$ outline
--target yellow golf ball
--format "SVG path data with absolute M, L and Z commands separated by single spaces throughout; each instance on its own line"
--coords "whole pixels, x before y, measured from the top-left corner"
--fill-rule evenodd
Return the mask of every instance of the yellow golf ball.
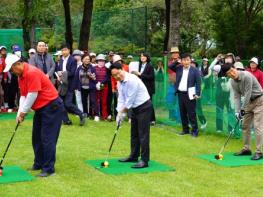
M 109 162 L 107 161 L 105 161 L 104 164 L 105 167 L 108 167 L 109 166 Z
M 224 158 L 222 154 L 219 154 L 219 159 L 222 160 Z

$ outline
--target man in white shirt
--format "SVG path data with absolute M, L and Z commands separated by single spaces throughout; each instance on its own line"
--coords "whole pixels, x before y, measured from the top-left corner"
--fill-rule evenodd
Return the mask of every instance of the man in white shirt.
M 126 158 L 118 160 L 121 162 L 137 162 L 140 155 L 141 155 L 141 159 L 139 162 L 132 166 L 132 168 L 143 168 L 148 167 L 149 157 L 150 148 L 149 147 L 150 123 L 152 114 L 153 107 L 147 89 L 143 83 L 138 77 L 123 70 L 122 69 L 122 65 L 119 63 L 114 63 L 110 68 L 112 76 L 118 81 L 118 94 L 119 92 L 117 108 L 118 114 L 116 119 L 117 123 L 121 123 L 123 119 L 125 113 L 130 109 L 132 110 L 131 123 L 131 150 L 130 155 Z
M 193 137 L 197 137 L 198 135 L 198 127 L 196 117 L 196 99 L 200 98 L 201 91 L 200 87 L 201 83 L 201 78 L 200 73 L 197 68 L 190 66 L 191 62 L 191 58 L 190 54 L 187 54 L 187 53 L 182 55 L 182 64 L 177 66 L 176 64 L 172 64 L 168 67 L 173 71 L 176 72 L 176 76 L 175 91 L 178 95 L 179 104 L 180 112 L 182 123 L 183 131 L 182 129 L 181 135 L 190 134 L 189 129 L 189 122 L 190 122 L 192 129 L 192 133 L 191 133 Z

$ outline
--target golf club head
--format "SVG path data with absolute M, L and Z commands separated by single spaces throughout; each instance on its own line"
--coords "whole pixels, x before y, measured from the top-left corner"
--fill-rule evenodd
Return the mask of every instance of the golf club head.
M 215 155 L 214 157 L 217 161 L 218 160 L 220 159 L 219 155 Z
M 0 178 L 2 176 L 3 172 L 3 168 L 4 167 L 0 166 Z

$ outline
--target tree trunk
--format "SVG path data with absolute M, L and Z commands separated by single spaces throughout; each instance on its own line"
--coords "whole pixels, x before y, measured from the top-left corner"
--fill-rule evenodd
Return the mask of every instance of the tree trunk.
M 163 50 L 165 51 L 169 51 L 168 45 L 169 37 L 170 21 L 170 5 L 171 1 L 169 0 L 165 0 L 166 10 L 166 29 L 164 41 L 164 46 Z
M 79 49 L 82 50 L 88 50 L 89 42 L 90 33 L 91 23 L 92 16 L 93 4 L 93 0 L 85 0 L 84 3 L 83 17 L 80 31 L 79 44 Z
M 66 26 L 65 39 L 66 43 L 69 44 L 70 48 L 71 52 L 72 51 L 73 39 L 72 31 L 71 30 L 71 21 L 70 8 L 70 4 L 69 0 L 62 0 L 64 9 L 65 19 L 65 28 Z
M 172 48 L 170 47 L 175 47 L 180 45 L 180 18 L 181 6 L 182 0 L 170 0 L 170 21 L 169 34 L 168 49 Z
M 33 47 L 33 43 L 35 38 L 34 39 L 34 35 L 30 35 L 32 34 L 32 28 L 36 27 L 35 26 L 35 22 L 34 18 L 32 14 L 33 8 L 33 0 L 24 0 L 24 15 L 22 21 L 23 35 L 24 49 L 26 52 L 29 48 Z

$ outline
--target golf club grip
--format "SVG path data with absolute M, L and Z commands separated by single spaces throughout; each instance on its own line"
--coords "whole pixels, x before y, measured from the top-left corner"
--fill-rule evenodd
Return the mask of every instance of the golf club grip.
M 19 125 L 19 123 L 17 123 L 17 124 L 11 138 L 7 146 L 3 156 L 0 163 L 0 166 L 2 166 L 2 164 L 6 155 L 12 141 L 15 135 L 17 129 Z
M 109 150 L 110 153 L 112 148 L 112 147 L 116 137 L 117 133 L 115 132 L 114 136 L 111 143 Z

